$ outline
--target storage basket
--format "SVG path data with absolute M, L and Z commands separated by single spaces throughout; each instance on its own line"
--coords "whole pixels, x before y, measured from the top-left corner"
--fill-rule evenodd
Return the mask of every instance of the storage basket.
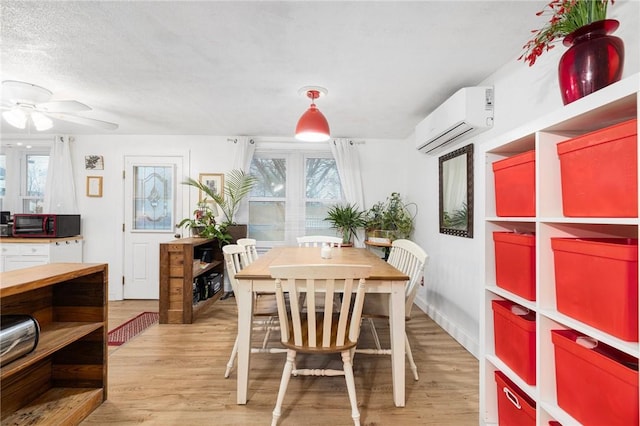
M 492 164 L 494 176 L 496 211 L 496 216 L 532 217 L 536 215 L 535 192 L 535 151 L 529 151 L 506 159 L 497 161 Z

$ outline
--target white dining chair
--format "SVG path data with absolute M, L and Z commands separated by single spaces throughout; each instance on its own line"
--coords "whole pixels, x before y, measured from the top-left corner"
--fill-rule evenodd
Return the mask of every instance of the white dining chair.
M 250 238 L 241 238 L 236 241 L 236 244 L 244 246 L 247 254 L 247 260 L 249 264 L 254 262 L 258 257 L 257 247 L 257 243 L 256 239 Z
M 280 353 L 285 352 L 285 349 L 278 347 L 267 347 L 271 331 L 275 331 L 279 330 L 277 306 L 275 298 L 275 294 L 262 294 L 254 296 L 254 304 L 252 330 L 257 331 L 264 331 L 263 341 L 261 347 L 251 348 L 251 353 Z M 222 248 L 228 276 L 234 293 L 238 290 L 238 283 L 235 277 L 236 273 L 246 266 L 248 262 L 245 247 L 235 244 L 229 244 Z M 225 378 L 228 378 L 233 367 L 238 348 L 238 337 L 236 336 L 232 352 L 226 367 L 225 374 Z
M 330 245 L 331 247 L 340 248 L 342 245 L 342 238 L 338 237 L 327 236 L 321 235 L 313 235 L 311 236 L 305 236 L 297 237 L 297 242 L 299 247 L 320 247 L 326 244 Z
M 281 341 L 287 352 L 287 357 L 284 367 L 272 420 L 272 426 L 276 426 L 281 414 L 282 405 L 291 375 L 335 376 L 344 374 L 351 407 L 354 425 L 359 425 L 360 415 L 358 409 L 352 363 L 353 350 L 357 343 L 361 320 L 361 315 L 365 294 L 365 279 L 369 277 L 371 265 L 323 265 L 279 265 L 270 267 L 270 272 L 275 281 L 278 313 L 281 326 Z M 297 352 L 320 355 L 341 354 L 343 369 L 297 369 L 295 364 Z M 335 295 L 342 295 L 342 304 L 336 312 L 331 302 Z M 302 292 L 310 293 L 307 298 L 307 310 L 299 301 Z M 316 295 L 324 298 L 323 308 L 317 310 L 315 305 Z M 284 299 L 287 294 L 289 303 Z M 316 312 L 309 316 L 308 312 Z
M 409 320 L 415 297 L 424 273 L 425 266 L 428 260 L 428 255 L 422 248 L 412 241 L 404 239 L 393 240 L 387 262 L 410 277 L 405 286 L 405 318 Z M 355 352 L 360 353 L 380 355 L 391 355 L 391 349 L 382 348 L 375 324 L 375 319 L 384 319 L 388 321 L 389 315 L 389 303 L 388 294 L 369 294 L 365 303 L 362 316 L 363 320 L 367 322 L 374 340 L 375 348 L 358 348 Z M 417 368 L 413 358 L 409 340 L 405 331 L 405 352 L 415 380 L 419 380 Z

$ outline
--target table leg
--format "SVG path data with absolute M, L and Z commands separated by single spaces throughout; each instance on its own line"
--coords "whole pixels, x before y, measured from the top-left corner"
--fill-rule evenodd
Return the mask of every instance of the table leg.
M 398 407 L 405 407 L 405 302 L 404 285 L 398 285 L 397 281 L 392 287 L 391 297 L 389 299 L 389 311 L 391 350 L 393 393 L 394 404 Z
M 253 296 L 251 287 L 251 281 L 245 282 L 240 281 L 239 289 L 235 293 L 238 310 L 238 341 L 237 364 L 237 404 L 247 404 L 247 396 L 250 366 L 251 342 L 253 306 L 252 300 Z

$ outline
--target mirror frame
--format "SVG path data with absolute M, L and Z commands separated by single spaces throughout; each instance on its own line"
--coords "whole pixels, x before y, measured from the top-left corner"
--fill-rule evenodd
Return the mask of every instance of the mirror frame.
M 473 238 L 473 207 L 474 203 L 473 192 L 473 143 L 463 147 L 444 155 L 439 158 L 439 223 L 440 233 L 469 238 Z M 466 182 L 459 183 L 466 186 L 467 224 L 466 222 L 466 229 L 455 228 L 446 226 L 444 213 L 444 197 L 443 184 L 445 176 L 443 175 L 446 162 L 461 156 L 466 156 Z

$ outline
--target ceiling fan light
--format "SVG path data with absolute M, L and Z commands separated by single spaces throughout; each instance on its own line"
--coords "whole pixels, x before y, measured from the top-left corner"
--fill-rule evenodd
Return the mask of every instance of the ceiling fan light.
M 37 131 L 43 131 L 51 129 L 53 127 L 53 123 L 51 119 L 41 113 L 36 111 L 31 113 L 31 118 L 35 127 Z
M 299 140 L 309 142 L 319 142 L 328 140 L 330 137 L 330 129 L 327 121 L 325 117 L 317 108 L 313 103 L 308 110 L 302 115 L 297 124 L 295 137 Z
M 3 118 L 12 126 L 21 129 L 25 129 L 26 125 L 27 117 L 25 113 L 19 108 L 15 108 L 8 111 L 2 113 Z

